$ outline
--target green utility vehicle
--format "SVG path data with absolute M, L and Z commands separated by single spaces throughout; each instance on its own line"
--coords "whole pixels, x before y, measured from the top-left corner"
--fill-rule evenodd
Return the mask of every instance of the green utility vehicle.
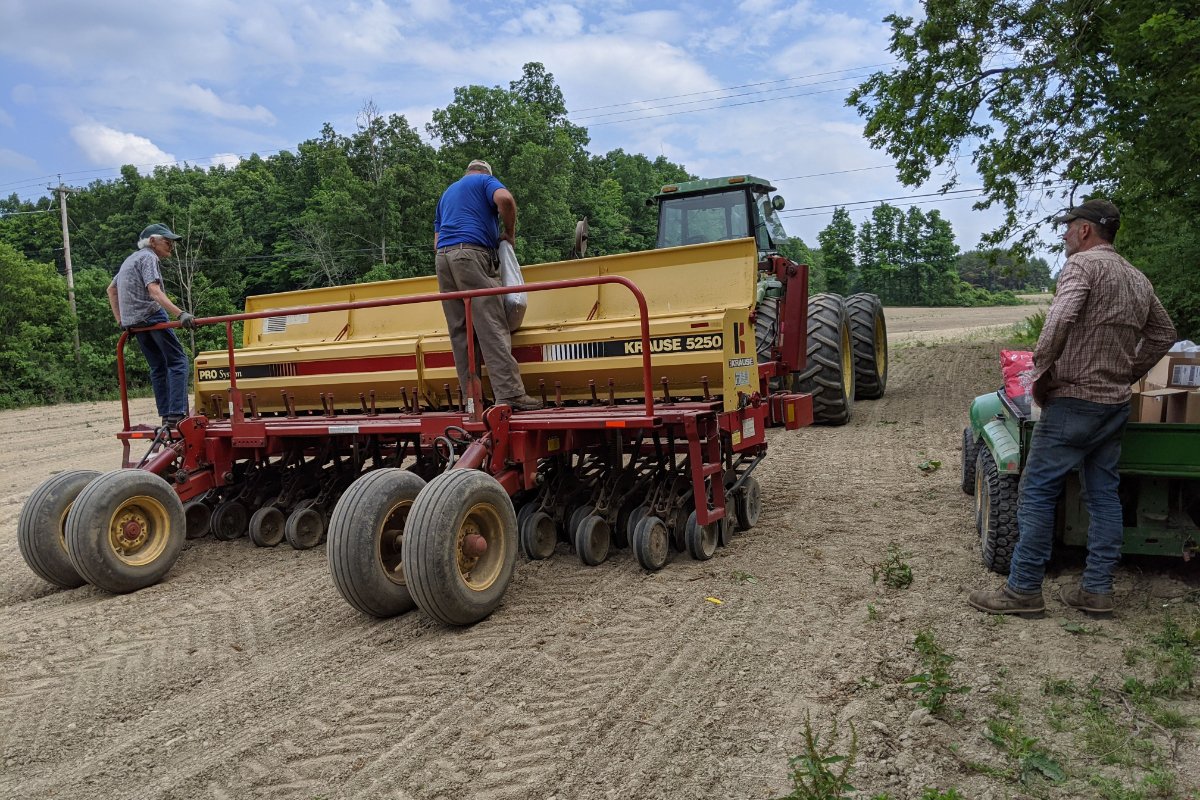
M 1189 558 L 1200 549 L 1200 424 L 1128 423 L 1122 444 L 1120 493 L 1124 522 L 1124 553 Z M 962 490 L 975 497 L 976 523 L 984 564 L 992 570 L 1006 575 L 1018 536 L 1016 515 L 1018 484 L 1036 424 L 1026 404 L 1010 399 L 1003 390 L 977 397 L 970 406 L 970 425 L 964 429 L 962 453 Z M 1069 477 L 1058 507 L 1057 538 L 1069 546 L 1086 546 L 1089 518 L 1078 471 Z

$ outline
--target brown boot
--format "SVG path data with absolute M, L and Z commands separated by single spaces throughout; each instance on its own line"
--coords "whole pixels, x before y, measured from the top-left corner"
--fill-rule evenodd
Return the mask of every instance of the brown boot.
M 997 590 L 978 590 L 971 592 L 968 598 L 968 603 L 976 609 L 992 614 L 1034 615 L 1045 611 L 1045 605 L 1041 590 L 1030 594 L 1017 593 L 1013 591 L 1006 584 Z
M 507 404 L 515 411 L 529 411 L 541 409 L 543 406 L 540 400 L 526 394 L 515 397 L 497 400 L 497 404 Z
M 1112 594 L 1105 594 L 1088 592 L 1080 587 L 1064 588 L 1060 589 L 1059 596 L 1062 602 L 1071 607 L 1088 613 L 1108 615 L 1114 611 L 1114 604 Z

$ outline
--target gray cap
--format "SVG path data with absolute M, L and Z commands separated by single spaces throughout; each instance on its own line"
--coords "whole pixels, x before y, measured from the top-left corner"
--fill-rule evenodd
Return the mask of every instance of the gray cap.
M 489 176 L 493 174 L 491 166 L 488 162 L 481 160 L 472 160 L 467 167 L 467 172 L 476 171 L 485 171 Z
M 143 240 L 154 236 L 158 236 L 173 240 L 181 240 L 181 236 L 171 231 L 169 227 L 161 223 L 155 223 L 146 227 L 141 233 L 139 239 Z
M 1097 223 L 1103 226 L 1110 226 L 1115 230 L 1120 220 L 1120 213 L 1116 205 L 1109 201 L 1101 199 L 1091 199 L 1065 212 L 1052 220 L 1053 224 L 1067 223 L 1076 219 L 1081 219 Z

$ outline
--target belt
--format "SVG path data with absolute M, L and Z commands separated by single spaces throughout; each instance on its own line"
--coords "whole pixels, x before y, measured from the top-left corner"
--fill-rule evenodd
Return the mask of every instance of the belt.
M 451 251 L 463 249 L 470 250 L 474 250 L 491 253 L 496 251 L 492 248 L 476 244 L 470 243 L 460 243 L 437 249 L 436 254 L 444 254 Z

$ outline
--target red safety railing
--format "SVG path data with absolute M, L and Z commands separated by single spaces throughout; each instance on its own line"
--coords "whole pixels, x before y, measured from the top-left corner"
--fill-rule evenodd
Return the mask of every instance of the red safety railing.
M 652 387 L 651 354 L 648 311 L 644 294 L 632 281 L 625 277 L 608 275 L 465 291 L 432 293 L 352 302 L 294 307 L 195 319 L 197 325 L 225 324 L 227 349 L 229 358 L 230 398 L 233 406 L 232 417 L 235 424 L 244 422 L 244 411 L 237 385 L 233 322 L 302 313 L 315 313 L 374 308 L 458 299 L 464 299 L 468 340 L 468 370 L 472 383 L 476 385 L 473 320 L 470 299 L 521 292 L 536 292 L 603 284 L 620 284 L 630 290 L 638 304 L 646 417 L 654 414 Z M 125 331 L 119 339 L 117 346 L 117 362 L 124 431 L 131 430 L 128 402 L 124 350 L 130 331 Z M 180 322 L 166 322 L 136 330 L 155 330 L 180 327 Z M 482 397 L 475 397 L 476 410 L 482 409 Z

